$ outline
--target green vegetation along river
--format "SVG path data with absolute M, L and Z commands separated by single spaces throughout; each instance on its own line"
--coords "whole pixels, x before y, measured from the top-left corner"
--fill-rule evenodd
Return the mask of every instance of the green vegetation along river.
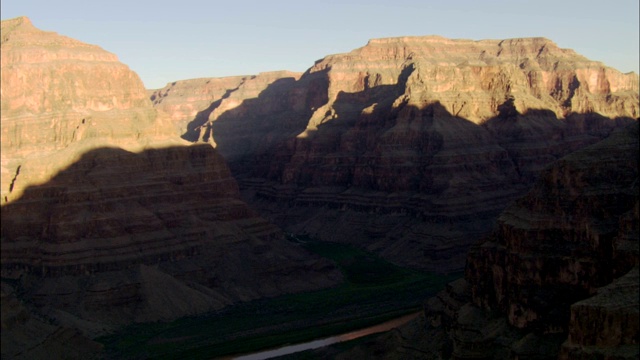
M 346 281 L 335 287 L 312 292 L 285 295 L 274 298 L 257 300 L 228 307 L 219 312 L 180 319 L 167 323 L 136 324 L 129 326 L 114 334 L 97 339 L 104 344 L 107 358 L 209 359 L 232 354 L 249 353 L 282 345 L 299 343 L 367 327 L 419 310 L 423 301 L 443 288 L 446 284 L 463 274 L 441 275 L 403 268 L 390 263 L 375 255 L 348 245 L 317 241 L 301 236 L 290 236 L 290 240 L 309 250 L 334 261 L 343 273 Z

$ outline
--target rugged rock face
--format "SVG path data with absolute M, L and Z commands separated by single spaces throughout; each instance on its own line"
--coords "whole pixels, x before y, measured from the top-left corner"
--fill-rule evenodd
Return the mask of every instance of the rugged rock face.
M 221 78 L 208 78 L 177 81 L 169 84 L 164 88 L 152 92 L 150 97 L 155 107 L 171 115 L 172 120 L 176 121 L 180 124 L 184 137 L 190 140 L 212 141 L 212 134 L 206 132 L 208 128 L 210 132 L 210 122 L 215 121 L 220 115 L 241 105 L 244 100 L 258 98 L 269 87 L 287 88 L 298 80 L 302 74 L 285 71 L 269 72 L 251 76 L 241 76 Z M 284 111 L 293 111 L 300 107 L 293 104 L 285 103 L 279 104 L 278 99 L 273 98 L 267 99 L 261 99 L 260 109 L 264 113 L 271 113 L 277 110 Z M 242 115 L 255 116 L 261 114 L 237 114 Z M 190 124 L 186 122 L 192 119 L 196 121 Z M 244 129 L 248 132 L 254 132 L 254 129 Z
M 75 161 L 82 152 L 98 146 L 119 146 L 134 151 L 142 150 L 153 138 L 155 142 L 174 136 L 172 125 L 151 108 L 142 83 L 136 74 L 118 60 L 116 56 L 101 49 L 57 34 L 36 29 L 26 17 L 2 21 L 2 67 L 1 82 L 2 90 L 2 185 L 0 193 L 3 205 L 17 198 L 28 185 L 45 182 L 59 170 Z
M 209 142 L 215 144 L 228 161 L 251 158 L 258 154 L 263 154 L 278 143 L 294 137 L 304 130 L 313 109 L 326 102 L 326 79 L 321 73 L 301 78 L 302 74 L 285 71 L 276 71 L 250 76 L 219 78 L 211 78 L 177 81 L 151 93 L 151 98 L 156 108 L 170 114 L 173 121 L 179 124 L 183 138 L 190 141 Z M 267 165 L 254 160 L 251 165 L 263 168 Z
M 346 358 L 365 358 L 383 350 L 385 358 L 449 359 L 636 359 L 639 355 L 638 279 L 639 249 L 639 187 L 638 182 L 639 128 L 637 123 L 613 134 L 607 139 L 563 158 L 544 171 L 532 190 L 507 209 L 500 217 L 499 226 L 492 235 L 473 248 L 468 256 L 465 278 L 448 285 L 446 289 L 425 303 L 425 317 L 418 323 L 399 331 L 408 335 L 401 337 L 388 335 L 345 354 Z
M 2 324 L 1 340 L 3 358 L 20 359 L 43 359 L 52 358 L 89 359 L 102 349 L 102 345 L 87 338 L 74 329 L 55 324 L 51 319 L 39 315 L 18 299 L 14 288 L 3 282 L 0 295 L 2 304 L 1 310 Z
M 49 306 L 98 323 L 125 324 L 128 320 L 143 321 L 165 320 L 220 308 L 234 302 L 327 286 L 338 280 L 337 274 L 328 263 L 317 260 L 286 241 L 280 230 L 257 215 L 240 200 L 236 184 L 220 156 L 208 145 L 148 150 L 137 155 L 120 149 L 97 149 L 84 154 L 80 160 L 45 184 L 28 188 L 20 199 L 2 208 L 2 276 L 20 279 L 28 285 L 25 296 L 39 306 Z
M 564 155 L 606 137 L 615 128 L 631 123 L 639 114 L 637 74 L 623 74 L 541 38 L 479 41 L 453 40 L 437 37 L 409 37 L 373 40 L 365 46 L 349 53 L 329 56 L 319 61 L 297 80 L 291 74 L 272 82 L 263 80 L 264 90 L 243 93 L 244 82 L 210 103 L 207 125 L 219 150 L 228 161 L 250 203 L 268 217 L 292 232 L 305 232 L 326 240 L 347 241 L 369 248 L 398 263 L 442 271 L 462 269 L 467 247 L 476 239 L 488 233 L 498 214 L 508 203 L 524 193 L 544 166 Z M 166 103 L 179 82 L 158 92 Z M 203 118 L 197 116 L 191 123 L 201 127 Z M 206 87 L 195 87 L 191 93 L 205 92 Z M 175 117 L 185 119 L 178 111 Z
M 97 348 L 88 338 L 131 322 L 164 321 L 217 309 L 236 302 L 329 286 L 340 281 L 340 274 L 330 263 L 313 256 L 285 240 L 281 230 L 259 216 L 240 199 L 238 187 L 221 155 L 209 144 L 194 145 L 182 140 L 168 117 L 154 110 L 137 75 L 100 48 L 34 28 L 26 17 L 2 22 L 2 223 L 1 234 L 2 308 L 2 356 L 31 358 L 58 351 L 58 340 L 78 342 L 78 354 L 66 353 L 81 359 Z
M 639 308 L 640 290 L 638 285 L 640 280 L 637 266 L 627 274 L 608 285 L 597 290 L 597 294 L 590 298 L 577 302 L 571 306 L 571 314 L 569 326 L 569 338 L 563 345 L 561 352 L 560 359 L 586 359 L 595 357 L 604 359 L 623 358 L 637 358 L 639 354 L 640 319 Z
M 506 315 L 509 324 L 513 327 L 545 333 L 569 333 L 569 341 L 564 347 L 564 357 L 573 359 L 586 358 L 593 353 L 626 354 L 624 358 L 637 358 L 638 338 L 637 302 L 638 282 L 629 279 L 637 278 L 637 268 L 616 282 L 612 280 L 628 272 L 639 263 L 639 187 L 638 183 L 639 139 L 637 122 L 597 144 L 567 156 L 545 171 L 536 185 L 527 195 L 508 208 L 500 217 L 498 230 L 485 242 L 471 251 L 467 261 L 466 278 L 469 282 L 473 303 L 480 308 L 495 310 Z
M 497 231 L 486 241 L 470 253 L 467 262 L 466 277 L 470 282 L 475 305 L 499 310 L 508 314 L 510 325 L 522 328 L 538 326 L 549 332 L 566 329 L 569 305 L 594 293 L 595 289 L 610 283 L 613 279 L 629 271 L 638 261 L 638 123 L 596 145 L 570 155 L 557 162 L 543 174 L 534 188 L 524 197 L 518 200 L 501 215 Z
M 349 53 L 329 56 L 316 63 L 309 72 L 328 70 L 330 80 L 329 105 L 338 98 L 340 92 L 357 93 L 383 85 L 396 85 L 403 71 L 409 76 L 405 77 L 411 90 L 406 93 L 410 104 L 439 101 L 449 113 L 479 123 L 498 115 L 498 106 L 510 95 L 515 98 L 516 109 L 522 114 L 532 109 L 550 109 L 559 119 L 572 112 L 579 113 L 596 112 L 608 117 L 624 115 L 634 117 L 638 116 L 638 105 L 625 100 L 638 86 L 637 75 L 623 74 L 600 63 L 592 62 L 568 49 L 562 49 L 546 38 L 530 38 L 499 40 L 453 40 L 435 36 L 380 39 L 371 40 L 366 46 Z M 318 122 L 322 123 L 328 120 L 324 115 Z

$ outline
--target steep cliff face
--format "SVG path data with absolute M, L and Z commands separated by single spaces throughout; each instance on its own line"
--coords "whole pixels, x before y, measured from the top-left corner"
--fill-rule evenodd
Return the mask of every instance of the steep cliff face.
M 58 171 L 78 159 L 78 155 L 87 149 L 108 145 L 115 145 L 137 151 L 145 147 L 152 139 L 157 143 L 174 135 L 171 123 L 156 112 L 151 106 L 139 77 L 113 55 L 96 46 L 87 44 L 50 32 L 42 31 L 34 27 L 26 17 L 2 21 L 2 72 L 1 76 L 2 96 L 2 141 L 1 188 L 2 204 L 16 200 L 27 186 L 45 182 Z
M 194 145 L 179 138 L 180 134 L 167 116 L 154 110 L 137 75 L 100 48 L 34 28 L 26 17 L 2 22 L 2 189 L 1 268 L 3 281 L 2 356 L 40 356 L 65 339 L 83 344 L 76 357 L 95 350 L 95 344 L 78 334 L 91 337 L 130 322 L 163 321 L 203 313 L 241 301 L 329 286 L 340 281 L 340 274 L 333 265 L 286 241 L 282 231 L 255 213 L 240 199 L 238 187 L 221 155 L 209 144 Z M 22 345 L 32 347 L 28 353 Z
M 287 242 L 280 230 L 260 217 L 239 199 L 237 186 L 222 159 L 209 144 L 149 150 L 136 154 L 119 149 L 98 149 L 85 153 L 80 160 L 45 184 L 28 188 L 20 199 L 2 208 L 2 276 L 19 280 L 26 287 L 24 296 L 37 305 L 51 307 L 94 322 L 115 325 L 132 321 L 150 321 L 165 320 L 215 309 L 240 301 L 327 286 L 340 279 L 330 264 L 313 257 Z
M 316 63 L 309 72 L 328 70 L 331 81 L 329 92 L 329 105 L 337 98 L 340 92 L 356 93 L 382 85 L 395 85 L 403 71 L 412 68 L 407 93 L 409 102 L 416 105 L 423 101 L 439 101 L 448 112 L 476 123 L 480 123 L 498 114 L 498 107 L 510 95 L 514 97 L 517 110 L 522 114 L 532 109 L 549 109 L 560 119 L 572 112 L 579 113 L 596 112 L 607 117 L 625 116 L 638 117 L 638 105 L 627 101 L 638 88 L 637 74 L 623 74 L 600 63 L 591 61 L 568 49 L 562 49 L 546 38 L 529 38 L 498 40 L 455 40 L 434 36 L 379 39 L 371 40 L 367 45 L 350 53 L 329 56 Z M 326 118 L 318 117 L 319 122 Z
M 395 262 L 444 271 L 462 269 L 466 248 L 477 238 L 487 233 L 497 216 L 509 202 L 523 194 L 545 166 L 564 155 L 605 138 L 614 129 L 629 123 L 639 115 L 638 74 L 624 74 L 540 38 L 472 41 L 429 37 L 409 37 L 374 40 L 350 53 L 326 56 L 298 78 L 286 75 L 279 80 L 262 82 L 267 86 L 260 92 L 241 92 L 244 85 L 209 104 L 214 108 L 206 120 L 218 149 L 228 161 L 250 203 L 290 232 L 305 232 L 327 240 L 348 241 L 376 251 Z M 225 112 L 224 102 L 230 102 L 233 109 Z M 204 91 L 199 86 L 192 92 Z
M 467 263 L 466 277 L 472 284 L 472 292 L 476 305 L 508 312 L 510 324 L 519 327 L 530 327 L 540 323 L 548 331 L 566 328 L 569 305 L 594 293 L 595 289 L 610 283 L 613 279 L 629 271 L 638 261 L 638 126 L 636 122 L 631 128 L 616 134 L 596 145 L 567 156 L 545 171 L 536 185 L 527 195 L 517 201 L 500 216 L 498 228 L 494 235 L 470 253 Z
M 302 74 L 286 71 L 265 72 L 257 75 L 221 78 L 207 78 L 178 81 L 168 84 L 163 88 L 150 93 L 155 108 L 170 114 L 172 120 L 180 127 L 182 138 L 191 141 L 214 143 L 228 161 L 234 162 L 240 159 L 246 160 L 262 155 L 274 146 L 289 138 L 293 138 L 305 129 L 312 110 L 326 102 L 326 79 L 321 73 L 300 78 Z M 266 167 L 258 161 L 252 161 L 253 166 Z
M 638 285 L 640 280 L 640 275 L 637 267 L 627 274 L 616 280 L 611 284 L 597 290 L 597 295 L 578 302 L 572 305 L 569 326 L 569 337 L 562 347 L 559 359 L 587 359 L 591 358 L 616 359 L 630 359 L 637 358 L 640 354 L 639 347 L 640 325 L 640 289 Z
M 531 191 L 504 211 L 493 234 L 472 248 L 469 254 L 464 278 L 450 284 L 441 293 L 425 302 L 423 319 L 396 332 L 359 346 L 344 354 L 340 358 L 363 359 L 378 356 L 391 359 L 635 359 L 639 357 L 638 282 L 639 246 L 639 187 L 638 183 L 639 127 L 637 123 L 613 133 L 608 139 L 562 158 L 544 171 Z
M 535 187 L 530 192 L 507 209 L 500 217 L 498 228 L 493 235 L 470 252 L 467 262 L 466 275 L 473 304 L 478 307 L 504 314 L 510 326 L 540 334 L 569 333 L 569 339 L 563 347 L 563 358 L 580 359 L 596 354 L 632 359 L 638 356 L 638 339 L 637 302 L 638 282 L 631 279 L 637 279 L 639 224 L 638 150 L 639 142 L 638 123 L 612 134 L 608 139 L 565 157 L 543 172 Z M 623 278 L 612 281 L 625 274 Z
M 373 40 L 366 46 L 350 53 L 330 56 L 320 61 L 308 71 L 309 75 L 326 72 L 328 80 L 327 103 L 315 110 L 304 133 L 279 150 L 280 159 L 286 159 L 285 165 L 273 164 L 268 179 L 302 187 L 301 192 L 311 187 L 336 186 L 394 193 L 416 192 L 427 198 L 419 202 L 439 201 L 470 204 L 471 209 L 446 203 L 444 212 L 464 214 L 478 212 L 478 198 L 497 189 L 512 189 L 514 184 L 530 181 L 544 165 L 571 151 L 603 138 L 617 123 L 603 118 L 638 117 L 637 74 L 624 75 L 597 63 L 591 62 L 569 50 L 560 49 L 549 40 L 539 38 L 496 41 L 476 41 L 450 40 L 437 37 L 417 37 Z M 430 206 L 421 205 L 419 212 L 430 214 Z M 318 201 L 325 203 L 337 197 L 330 195 Z M 404 208 L 413 208 L 406 199 L 402 204 Z M 597 112 L 601 117 L 580 115 Z M 590 108 L 583 104 L 591 102 L 599 104 Z M 349 193 L 346 189 L 339 192 L 347 197 Z M 563 78 L 576 78 L 573 84 Z M 474 194 L 463 200 L 465 192 Z M 432 212 L 443 213 L 442 208 Z
M 447 300 L 450 296 L 442 295 L 430 301 L 425 311 L 433 325 L 446 324 L 443 328 L 449 333 L 453 357 L 474 353 L 476 357 L 511 358 L 515 357 L 542 358 L 583 359 L 595 357 L 606 359 L 633 359 L 638 357 L 638 265 L 639 261 L 638 172 L 638 123 L 615 133 L 605 140 L 563 158 L 544 171 L 530 192 L 504 211 L 493 234 L 469 251 L 465 273 L 467 300 L 457 305 Z M 485 319 L 484 324 L 468 320 L 471 313 Z M 480 329 L 492 329 L 489 333 Z

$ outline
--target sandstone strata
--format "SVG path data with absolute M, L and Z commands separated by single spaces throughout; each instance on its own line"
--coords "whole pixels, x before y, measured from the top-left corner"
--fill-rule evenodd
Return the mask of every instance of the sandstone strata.
M 331 264 L 313 257 L 285 240 L 281 231 L 251 210 L 240 200 L 236 184 L 220 156 L 208 145 L 147 150 L 137 154 L 118 149 L 99 148 L 85 153 L 81 159 L 43 185 L 29 187 L 19 199 L 2 207 L 2 270 L 4 278 L 15 278 L 22 289 L 22 298 L 64 326 L 81 329 L 87 336 L 94 336 L 131 322 L 164 321 L 214 310 L 242 301 L 329 286 L 339 281 L 339 274 Z
M 1 259 L 3 283 L 2 357 L 38 357 L 50 350 L 58 354 L 60 341 L 76 341 L 82 349 L 62 355 L 81 358 L 96 348 L 88 338 L 132 322 L 163 321 L 213 310 L 241 301 L 328 286 L 339 282 L 340 274 L 332 265 L 287 242 L 282 232 L 251 210 L 239 197 L 238 187 L 223 159 L 210 144 L 193 145 L 179 138 L 180 132 L 167 116 L 154 109 L 138 76 L 118 61 L 115 56 L 95 46 L 37 29 L 25 18 L 2 21 L 2 200 Z
M 2 74 L 1 78 L 2 94 L 2 185 L 0 193 L 3 205 L 17 198 L 28 185 L 46 182 L 54 173 L 77 160 L 82 151 L 99 146 L 119 146 L 134 151 L 142 150 L 152 140 L 157 143 L 174 135 L 172 125 L 151 108 L 143 86 L 138 76 L 125 65 L 119 62 L 116 56 L 101 49 L 51 32 L 45 32 L 35 28 L 26 17 L 2 21 Z
M 102 345 L 89 339 L 81 334 L 75 329 L 56 324 L 50 319 L 37 314 L 29 306 L 18 299 L 14 289 L 3 282 L 0 295 L 2 303 L 1 311 L 2 319 L 2 331 L 0 335 L 2 343 L 2 357 L 14 359 L 46 359 L 57 358 L 80 359 L 89 359 L 102 349 Z
M 637 267 L 626 275 L 616 280 L 611 284 L 597 290 L 597 294 L 592 297 L 578 302 L 572 305 L 569 326 L 569 336 L 561 350 L 560 359 L 586 359 L 595 357 L 604 359 L 623 358 L 633 359 L 639 356 L 640 317 L 639 310 L 640 306 L 639 275 Z
M 246 198 L 261 212 L 291 232 L 306 233 L 327 240 L 348 241 L 371 249 L 398 263 L 442 271 L 462 269 L 467 247 L 476 239 L 488 233 L 497 216 L 509 202 L 523 194 L 544 167 L 564 155 L 605 138 L 614 129 L 632 122 L 639 114 L 637 74 L 623 74 L 600 63 L 591 61 L 544 38 L 471 41 L 430 36 L 371 40 L 366 46 L 346 54 L 326 56 L 298 78 L 292 74 L 259 75 L 250 81 L 263 81 L 259 91 L 242 91 L 249 81 L 225 90 L 224 95 L 210 98 L 209 107 L 192 100 L 189 104 L 202 109 L 193 118 L 193 112 L 186 118 L 201 127 L 204 120 L 210 136 L 190 138 L 215 142 L 219 151 L 229 162 Z M 164 103 L 177 103 L 170 90 L 192 86 L 191 94 L 206 93 L 209 85 L 197 85 L 196 80 L 169 85 L 155 94 Z M 176 121 L 185 121 L 184 112 L 175 111 Z
M 639 248 L 638 177 L 638 124 L 633 124 L 603 141 L 563 158 L 544 171 L 531 191 L 512 205 L 500 216 L 499 225 L 493 234 L 473 248 L 468 256 L 465 278 L 449 284 L 446 289 L 425 303 L 424 320 L 400 331 L 407 336 L 388 335 L 344 354 L 346 358 L 367 358 L 381 351 L 385 358 L 450 359 L 635 359 L 639 356 L 638 281 Z
M 613 279 L 629 271 L 638 261 L 638 123 L 596 145 L 565 157 L 546 170 L 534 188 L 506 210 L 500 217 L 497 232 L 480 246 L 473 249 L 468 258 L 466 271 L 467 279 L 471 282 L 474 301 L 477 305 L 500 310 L 508 314 L 510 324 L 519 327 L 530 327 L 536 324 L 551 332 L 566 327 L 569 305 L 594 293 L 595 289 L 610 283 Z M 627 243 L 634 238 L 636 243 Z
M 151 99 L 156 108 L 171 115 L 172 120 L 181 128 L 183 138 L 192 141 L 215 143 L 227 160 L 233 162 L 239 159 L 250 158 L 257 154 L 262 154 L 275 145 L 300 133 L 305 127 L 312 113 L 312 109 L 326 102 L 326 79 L 320 74 L 301 78 L 302 74 L 285 71 L 277 71 L 248 76 L 197 79 L 178 81 L 168 84 L 163 88 L 152 92 Z M 265 166 L 256 161 L 252 165 Z

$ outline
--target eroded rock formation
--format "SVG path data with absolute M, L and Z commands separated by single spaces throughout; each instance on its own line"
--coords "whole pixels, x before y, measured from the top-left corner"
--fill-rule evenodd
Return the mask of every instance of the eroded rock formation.
M 191 123 L 202 127 L 203 121 L 222 155 L 227 159 L 249 202 L 267 216 L 293 233 L 307 233 L 326 240 L 347 241 L 375 251 L 396 263 L 442 271 L 462 269 L 467 247 L 490 230 L 496 218 L 509 202 L 523 194 L 546 165 L 566 154 L 605 138 L 612 130 L 629 123 L 639 115 L 638 74 L 624 74 L 565 49 L 544 38 L 475 41 L 453 40 L 430 36 L 371 40 L 367 45 L 350 53 L 326 56 L 298 78 L 291 74 L 260 74 L 250 81 L 263 80 L 259 91 L 242 91 L 249 81 L 217 93 L 226 95 L 210 99 L 209 108 L 192 101 L 193 106 L 202 107 Z M 189 95 L 209 91 L 195 81 L 171 84 L 154 94 L 166 104 L 180 101 L 172 98 L 171 89 L 192 86 Z M 185 121 L 184 112 L 174 112 L 175 121 Z M 280 81 L 268 76 L 281 76 Z
M 638 260 L 638 123 L 596 145 L 570 155 L 558 161 L 542 175 L 535 187 L 525 196 L 506 209 L 500 217 L 497 232 L 468 255 L 466 274 L 472 286 L 473 301 L 478 305 L 500 310 L 509 314 L 509 324 L 519 327 L 531 327 L 538 323 L 546 324 L 545 331 L 551 332 L 567 323 L 569 305 L 593 293 L 595 289 L 610 283 L 613 279 L 629 271 Z
M 28 188 L 20 199 L 2 208 L 2 260 L 3 276 L 17 279 L 30 284 L 26 296 L 38 306 L 51 306 L 97 322 L 157 321 L 217 309 L 235 302 L 331 285 L 332 266 L 310 256 L 287 242 L 278 228 L 261 218 L 240 200 L 236 184 L 220 156 L 208 144 L 149 150 L 136 154 L 119 149 L 101 148 L 85 153 L 80 160 L 43 185 Z
M 598 358 L 611 359 L 615 358 L 624 359 L 637 358 L 640 354 L 638 350 L 640 333 L 640 293 L 639 288 L 640 274 L 636 268 L 607 286 L 598 289 L 596 295 L 572 305 L 569 326 L 569 337 L 563 345 L 559 359 L 579 359 Z
M 209 142 L 215 144 L 228 161 L 251 158 L 257 154 L 263 154 L 275 145 L 295 136 L 305 129 L 308 119 L 312 114 L 312 110 L 326 102 L 326 78 L 321 73 L 301 78 L 302 74 L 285 71 L 276 71 L 250 76 L 219 78 L 208 78 L 177 81 L 151 93 L 151 98 L 155 107 L 171 115 L 172 120 L 181 128 L 183 138 L 190 141 Z M 252 165 L 261 165 L 257 160 Z
M 638 182 L 639 128 L 637 123 L 613 134 L 605 140 L 563 158 L 544 171 L 531 191 L 512 205 L 500 216 L 499 225 L 492 235 L 472 248 L 468 257 L 465 278 L 449 284 L 446 289 L 425 303 L 425 316 L 420 322 L 401 330 L 404 335 L 390 334 L 343 354 L 345 358 L 366 358 L 375 354 L 389 358 L 446 359 L 636 359 L 639 355 L 638 275 L 639 253 L 639 186 Z
M 3 205 L 17 198 L 27 186 L 45 182 L 57 172 L 74 162 L 85 150 L 101 146 L 118 146 L 133 151 L 139 151 L 152 142 L 159 145 L 163 140 L 172 145 L 179 142 L 168 140 L 176 135 L 171 123 L 152 108 L 139 77 L 113 55 L 96 46 L 87 44 L 50 32 L 42 31 L 34 27 L 26 17 L 2 21 L 2 145 L 2 186 L 0 192 Z
M 180 133 L 170 118 L 154 109 L 138 76 L 103 49 L 52 33 L 38 30 L 25 18 L 2 21 L 2 194 L 1 263 L 2 279 L 2 356 L 32 358 L 48 353 L 60 354 L 59 341 L 78 343 L 77 354 L 70 352 L 61 355 L 83 358 L 100 347 L 88 339 L 130 322 L 164 321 L 214 310 L 236 302 L 335 285 L 341 276 L 333 265 L 286 241 L 283 232 L 250 209 L 240 198 L 237 185 L 221 155 L 209 144 L 193 145 L 179 138 Z

